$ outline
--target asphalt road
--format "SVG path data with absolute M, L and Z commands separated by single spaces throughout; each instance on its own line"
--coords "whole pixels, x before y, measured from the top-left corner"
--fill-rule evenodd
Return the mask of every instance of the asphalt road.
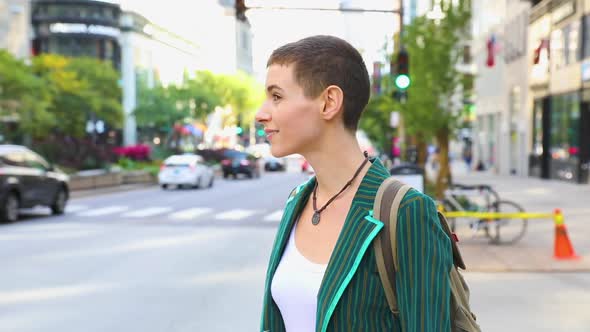
M 99 331 L 254 331 L 258 330 L 265 271 L 270 249 L 286 198 L 292 188 L 306 179 L 301 173 L 266 173 L 260 180 L 217 180 L 212 189 L 162 190 L 157 187 L 72 199 L 65 216 L 53 217 L 44 209 L 23 211 L 22 221 L 0 227 L 0 331 L 21 332 L 44 331 L 58 332 Z M 472 289 L 473 306 L 485 331 L 589 331 L 590 325 L 587 310 L 590 306 L 590 275 L 581 273 L 559 274 L 497 274 L 471 273 L 466 275 Z

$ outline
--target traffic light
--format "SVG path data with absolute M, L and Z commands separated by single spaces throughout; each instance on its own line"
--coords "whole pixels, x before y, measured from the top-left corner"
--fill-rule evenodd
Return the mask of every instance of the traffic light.
M 239 137 L 240 136 L 242 135 L 244 131 L 243 128 L 238 126 L 237 128 L 236 126 L 236 133 Z
M 405 49 L 401 49 L 397 56 L 396 67 L 397 67 L 395 79 L 394 83 L 397 89 L 402 90 L 406 90 L 410 86 L 411 82 L 409 71 L 409 55 Z

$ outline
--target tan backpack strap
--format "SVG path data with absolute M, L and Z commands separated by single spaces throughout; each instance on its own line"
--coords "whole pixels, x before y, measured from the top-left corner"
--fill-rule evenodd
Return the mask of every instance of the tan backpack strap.
M 397 219 L 397 215 L 400 203 L 406 193 L 411 188 L 391 177 L 383 182 L 380 187 L 375 198 L 373 214 L 375 219 L 381 220 L 384 224 L 384 228 L 374 242 L 374 246 L 377 265 L 380 277 L 390 309 L 395 314 L 399 313 L 396 300 L 395 279 L 395 265 L 397 261 L 394 251 L 395 246 Z
M 457 239 L 455 234 L 451 230 L 446 219 L 442 213 L 438 212 L 439 221 L 444 231 L 450 239 L 452 248 L 453 258 L 454 265 L 458 268 L 465 270 L 466 268 L 464 261 L 457 245 Z

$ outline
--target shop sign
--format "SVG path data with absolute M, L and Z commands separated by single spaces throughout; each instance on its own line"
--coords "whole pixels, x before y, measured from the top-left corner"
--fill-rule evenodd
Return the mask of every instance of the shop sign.
M 49 25 L 49 31 L 52 33 L 72 33 L 89 34 L 102 35 L 114 37 L 118 37 L 120 34 L 120 30 L 116 28 L 107 26 L 99 25 L 90 25 L 78 23 L 54 23 Z

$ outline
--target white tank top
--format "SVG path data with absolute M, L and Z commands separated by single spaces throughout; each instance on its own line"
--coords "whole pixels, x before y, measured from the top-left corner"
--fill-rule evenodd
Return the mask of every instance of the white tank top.
M 295 244 L 295 231 L 296 227 L 294 226 L 282 257 L 274 276 L 271 286 L 271 293 L 274 300 L 280 310 L 287 332 L 314 332 L 316 324 L 317 295 L 327 266 L 327 264 L 319 264 L 311 262 L 300 253 Z

